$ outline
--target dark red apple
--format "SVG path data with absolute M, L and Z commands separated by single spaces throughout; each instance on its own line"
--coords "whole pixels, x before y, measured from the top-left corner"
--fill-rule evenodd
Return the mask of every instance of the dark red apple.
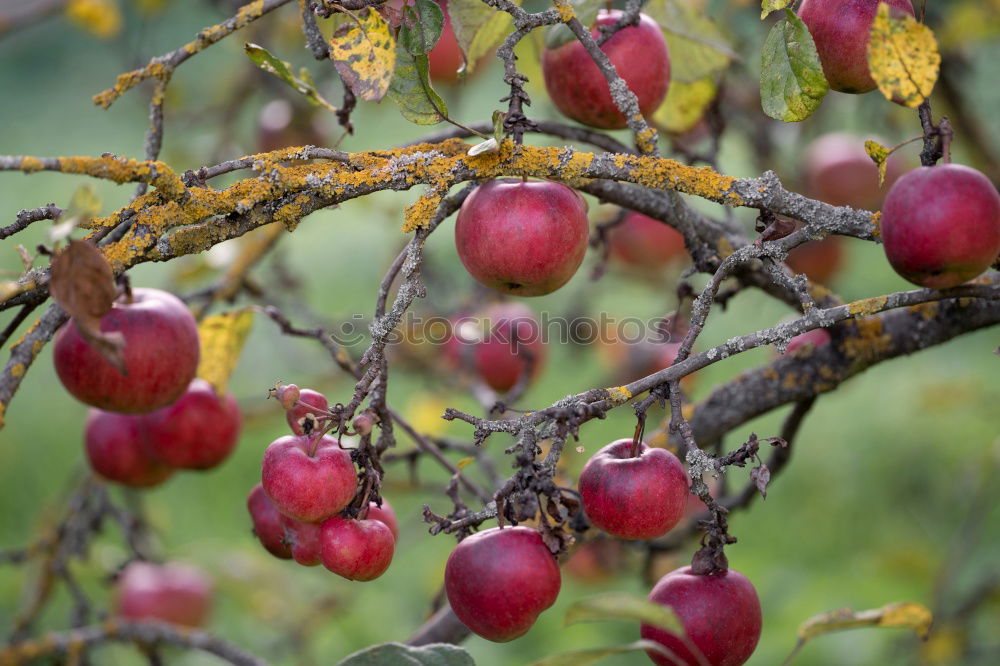
M 184 394 L 173 404 L 144 416 L 144 423 L 151 452 L 158 458 L 173 467 L 189 469 L 205 470 L 216 466 L 228 457 L 237 444 L 242 422 L 242 416 L 238 404 L 230 392 L 220 397 L 210 383 L 202 379 L 195 379 Z
M 446 355 L 457 365 L 464 367 L 470 366 L 485 383 L 499 393 L 506 393 L 515 386 L 523 373 L 530 371 L 535 377 L 544 362 L 545 352 L 540 326 L 531 309 L 522 303 L 507 302 L 490 305 L 477 316 L 459 319 L 452 338 L 446 344 Z
M 619 439 L 596 452 L 582 469 L 578 485 L 586 514 L 593 525 L 611 535 L 625 539 L 652 539 L 663 535 L 677 524 L 683 516 L 687 500 L 689 482 L 683 467 L 675 455 L 665 449 L 651 448 L 641 442 L 634 456 L 632 439 Z
M 369 581 L 381 576 L 388 568 L 392 560 L 395 541 L 391 529 L 382 521 L 374 519 L 357 520 L 334 516 L 322 522 L 320 529 L 321 563 L 330 571 L 350 580 Z
M 356 471 L 348 451 L 341 449 L 336 439 L 324 435 L 317 443 L 307 436 L 284 436 L 271 443 L 265 451 L 262 468 L 262 485 L 266 493 L 284 515 L 303 522 L 318 522 L 339 512 L 347 506 L 355 495 L 357 484 Z
M 286 419 L 293 432 L 297 435 L 304 435 L 313 432 L 317 423 L 317 410 L 326 411 L 329 407 L 328 400 L 323 394 L 311 389 L 301 389 L 295 406 L 286 411 Z
M 623 221 L 610 230 L 609 239 L 610 255 L 623 263 L 645 269 L 657 269 L 676 259 L 687 256 L 683 235 L 675 229 L 664 223 L 637 212 L 633 211 L 626 215 Z
M 281 523 L 284 529 L 284 539 L 289 544 L 291 556 L 298 564 L 311 567 L 321 564 L 321 538 L 320 523 L 310 523 L 298 521 L 281 515 Z
M 92 469 L 107 480 L 134 487 L 150 487 L 158 485 L 171 476 L 174 470 L 152 455 L 145 438 L 145 430 L 142 416 L 114 413 L 91 408 L 88 413 L 85 429 L 85 448 Z
M 566 186 L 553 182 L 500 179 L 482 184 L 465 200 L 458 214 L 455 229 L 456 246 L 461 261 L 472 276 L 481 283 L 502 292 L 523 296 L 539 296 L 551 293 L 569 281 L 583 260 L 588 241 L 587 206 L 581 196 Z
M 543 55 L 542 68 L 546 88 L 550 97 L 562 113 L 584 124 L 603 129 L 621 129 L 627 126 L 626 119 L 614 104 L 606 79 L 582 45 L 575 39 L 552 50 L 546 49 Z M 666 41 L 658 24 L 645 14 L 640 14 L 639 25 L 622 29 L 600 47 L 607 56 L 618 73 L 637 97 L 642 115 L 648 115 L 657 109 L 666 95 L 670 81 L 670 58 Z M 596 39 L 600 34 L 597 26 L 612 25 L 622 16 L 619 10 L 601 10 L 591 33 Z
M 291 549 L 285 538 L 285 527 L 281 519 L 285 519 L 264 491 L 262 486 L 258 483 L 250 492 L 247 499 L 247 506 L 253 525 L 253 532 L 268 552 L 281 559 L 289 559 L 293 556 Z
M 833 90 L 848 93 L 865 93 L 877 88 L 869 70 L 867 52 L 871 29 L 880 0 L 804 0 L 798 11 L 799 16 L 808 28 L 818 51 L 825 77 Z M 915 15 L 910 0 L 883 0 L 893 9 Z
M 587 541 L 575 547 L 564 565 L 564 570 L 574 578 L 585 583 L 604 583 L 621 572 L 625 561 L 625 552 L 621 540 L 600 538 Z
M 941 289 L 959 285 L 979 275 L 995 261 L 1000 250 L 1000 196 L 992 183 L 979 171 L 962 165 L 944 164 L 932 167 L 919 167 L 902 176 L 890 190 L 882 210 L 881 235 L 887 259 L 898 274 L 916 285 Z
M 823 135 L 813 140 L 806 148 L 803 160 L 807 191 L 810 196 L 835 206 L 847 206 L 867 210 L 878 210 L 881 206 L 887 191 L 905 170 L 904 162 L 894 153 L 888 160 L 884 185 L 879 186 L 878 169 L 866 152 L 863 138 L 849 133 L 837 132 Z
M 66 324 L 56 336 L 54 348 L 55 369 L 64 386 L 77 399 L 87 404 L 104 410 L 127 413 L 145 413 L 172 403 L 182 394 L 195 375 L 199 358 L 199 342 L 196 321 L 184 303 L 170 293 L 154 289 L 133 289 L 131 301 L 119 301 L 100 321 L 100 330 L 105 333 L 120 332 L 125 339 L 124 358 L 127 375 L 122 374 L 84 340 L 73 321 Z
M 199 627 L 204 624 L 211 608 L 213 586 L 211 580 L 200 570 L 191 566 L 175 563 L 160 565 L 136 561 L 127 566 L 118 578 L 115 599 L 115 613 L 119 616 L 133 620 L 157 620 L 189 627 Z
M 815 349 L 830 342 L 831 337 L 828 331 L 822 328 L 817 328 L 798 335 L 791 338 L 786 347 L 785 355 L 790 355 L 798 349 L 810 348 Z
M 434 82 L 453 83 L 459 79 L 459 70 L 464 63 L 464 57 L 454 32 L 448 12 L 448 3 L 442 0 L 438 2 L 444 15 L 444 22 L 440 39 L 428 55 L 429 75 Z
M 844 238 L 832 235 L 817 241 L 808 241 L 790 251 L 786 260 L 788 267 L 796 274 L 803 273 L 812 281 L 824 285 L 829 284 L 840 270 L 844 261 Z
M 383 496 L 381 508 L 373 502 L 370 502 L 368 512 L 366 518 L 379 521 L 385 524 L 390 530 L 395 540 L 398 539 L 399 532 L 397 519 L 394 510 L 388 501 Z
M 711 666 L 740 666 L 750 658 L 759 640 L 762 626 L 762 615 L 760 603 L 754 587 L 744 575 L 732 569 L 724 573 L 710 576 L 693 574 L 690 567 L 683 567 L 665 575 L 654 587 L 649 596 L 650 600 L 673 609 L 683 625 L 688 639 L 702 654 L 704 661 L 698 659 L 677 635 L 645 624 L 640 628 L 642 638 L 660 643 L 680 658 L 682 664 L 697 666 L 704 664 Z M 650 659 L 660 666 L 677 666 L 677 662 L 661 654 L 648 652 Z
M 536 530 L 527 526 L 487 529 L 464 539 L 449 556 L 445 572 L 445 589 L 452 609 L 463 624 L 476 634 L 494 642 L 506 642 L 526 634 L 539 615 L 556 601 L 561 585 L 560 571 L 555 559 Z

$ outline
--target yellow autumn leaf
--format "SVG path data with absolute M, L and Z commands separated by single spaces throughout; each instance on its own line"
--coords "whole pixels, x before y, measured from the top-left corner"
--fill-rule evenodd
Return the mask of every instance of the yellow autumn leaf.
M 666 98 L 654 113 L 652 117 L 654 123 L 667 132 L 678 134 L 688 131 L 696 125 L 717 95 L 717 85 L 711 76 L 689 83 L 678 81 L 673 81 L 670 86 Z
M 866 140 L 864 145 L 868 155 L 875 163 L 878 168 L 879 182 L 880 187 L 884 184 L 887 168 L 887 161 L 890 153 L 889 149 L 876 141 Z
M 475 462 L 475 457 L 467 457 L 457 461 L 456 466 L 459 470 L 463 469 L 474 462 Z
M 791 4 L 792 0 L 762 0 L 761 5 L 761 14 L 760 16 L 761 20 L 765 19 L 770 13 L 784 8 Z
M 391 34 L 389 24 L 377 11 L 367 9 L 357 14 L 357 21 L 346 22 L 334 34 L 329 45 L 330 56 L 336 70 L 355 95 L 367 101 L 380 101 L 389 90 L 396 63 L 396 41 Z
M 449 426 L 449 422 L 445 421 L 442 417 L 448 405 L 446 401 L 439 397 L 430 395 L 417 395 L 407 403 L 404 414 L 409 422 L 416 431 L 426 436 L 433 437 L 443 435 Z
M 199 324 L 199 334 L 201 350 L 197 376 L 206 380 L 220 393 L 225 392 L 227 383 L 237 363 L 253 322 L 253 310 L 241 309 L 234 311 L 207 317 Z
M 927 639 L 933 619 L 931 611 L 922 604 L 911 602 L 895 602 L 880 608 L 856 612 L 846 608 L 833 611 L 812 617 L 801 624 L 797 631 L 798 642 L 784 664 L 789 663 L 807 641 L 827 633 L 864 627 L 909 627 L 923 640 Z
M 932 31 L 908 14 L 894 14 L 885 2 L 879 4 L 879 8 L 873 23 L 868 48 L 868 61 L 871 74 L 881 92 L 887 99 L 909 107 L 917 107 L 930 95 L 938 77 L 940 62 L 937 42 Z
M 67 4 L 65 10 L 67 16 L 70 20 L 89 32 L 101 39 L 109 39 L 118 35 L 121 30 L 123 21 L 119 6 L 115 0 L 70 0 Z

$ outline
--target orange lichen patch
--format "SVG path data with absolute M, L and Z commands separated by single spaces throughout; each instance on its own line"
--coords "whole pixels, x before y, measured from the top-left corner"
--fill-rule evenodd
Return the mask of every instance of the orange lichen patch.
M 141 161 L 111 157 L 92 158 L 88 157 L 60 157 L 58 160 L 60 172 L 85 175 L 112 181 L 120 184 L 128 182 L 145 182 L 156 188 L 163 196 L 173 199 L 181 197 L 186 190 L 182 181 L 169 166 L 159 161 Z
M 23 363 L 18 363 L 11 366 L 10 371 L 11 376 L 16 378 L 20 378 L 25 374 L 26 368 Z
M 564 0 L 555 0 L 554 3 L 558 13 L 563 22 L 566 23 L 577 17 L 576 16 L 574 9 L 569 3 Z
M 886 305 L 888 298 L 887 296 L 880 296 L 852 302 L 848 306 L 848 312 L 853 316 L 866 316 L 874 314 L 882 310 Z
M 26 156 L 21 159 L 20 170 L 26 173 L 31 173 L 43 170 L 45 168 L 43 162 L 35 157 Z
M 118 75 L 114 86 L 93 96 L 92 100 L 94 104 L 100 106 L 105 109 L 109 108 L 114 101 L 123 94 L 140 83 L 150 78 L 155 78 L 163 80 L 169 77 L 172 70 L 162 63 L 156 62 L 151 62 L 144 67 Z
M 777 371 L 772 367 L 767 367 L 761 373 L 763 378 L 770 381 L 775 381 L 779 378 Z
M 617 406 L 623 404 L 632 398 L 632 394 L 626 386 L 617 386 L 604 389 L 608 395 L 608 400 Z
M 300 194 L 291 202 L 279 208 L 273 215 L 273 219 L 278 222 L 289 232 L 294 231 L 304 214 L 303 207 L 309 200 L 309 196 L 304 194 Z
M 657 133 L 655 129 L 651 127 L 647 127 L 646 129 L 641 131 L 636 134 L 636 144 L 640 152 L 644 154 L 651 154 L 655 152 L 657 148 Z
M 891 337 L 883 332 L 882 321 L 876 316 L 854 321 L 854 326 L 856 333 L 843 339 L 841 343 L 841 347 L 844 353 L 848 358 L 863 361 L 881 354 L 888 350 L 891 343 Z
M 881 239 L 881 211 L 877 211 L 872 214 L 871 219 L 873 226 L 872 235 L 873 239 Z
M 782 384 L 783 388 L 790 390 L 796 389 L 802 384 L 803 376 L 796 372 L 789 372 L 784 377 Z
M 629 161 L 630 174 L 636 183 L 655 189 L 669 189 L 698 196 L 732 206 L 740 206 L 744 204 L 743 200 L 731 189 L 738 179 L 723 175 L 708 167 L 692 167 L 673 160 L 632 157 Z

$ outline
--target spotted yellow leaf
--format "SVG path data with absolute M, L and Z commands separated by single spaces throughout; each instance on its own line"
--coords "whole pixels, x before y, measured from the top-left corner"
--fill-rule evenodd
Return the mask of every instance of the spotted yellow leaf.
M 871 74 L 883 95 L 888 99 L 909 107 L 917 107 L 930 95 L 937 80 L 941 61 L 935 36 L 929 28 L 905 13 L 893 13 L 887 4 L 881 2 L 873 23 L 868 46 L 868 61 Z
M 889 149 L 876 141 L 866 140 L 864 145 L 868 155 L 875 163 L 878 168 L 879 178 L 879 183 L 880 187 L 884 184 L 887 168 L 887 161 L 890 153 Z
M 678 134 L 688 131 L 696 125 L 716 96 L 717 88 L 714 78 L 710 76 L 691 83 L 676 81 L 671 83 L 666 98 L 653 115 L 653 121 L 660 127 L 670 133 Z
M 253 322 L 253 310 L 242 309 L 217 315 L 207 317 L 199 324 L 199 333 L 201 352 L 197 376 L 206 380 L 220 393 L 224 392 L 229 379 L 237 363 Z
M 833 611 L 812 617 L 800 625 L 797 631 L 797 644 L 785 663 L 789 662 L 801 649 L 806 642 L 818 636 L 832 632 L 864 627 L 904 627 L 912 629 L 922 640 L 928 637 L 933 618 L 931 611 L 921 604 L 912 602 L 895 602 L 880 608 L 856 612 L 846 608 Z
M 351 21 L 344 23 L 335 33 L 330 42 L 330 57 L 337 71 L 355 95 L 367 101 L 379 101 L 387 94 L 395 69 L 396 59 L 396 42 L 385 19 L 374 9 L 365 9 L 357 15 L 357 22 Z

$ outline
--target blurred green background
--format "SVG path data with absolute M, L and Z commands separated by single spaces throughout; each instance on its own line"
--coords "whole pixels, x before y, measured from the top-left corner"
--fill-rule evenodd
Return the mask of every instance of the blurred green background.
M 777 664 L 792 649 L 798 624 L 814 614 L 842 607 L 864 609 L 906 599 L 947 610 L 999 569 L 1000 428 L 997 330 L 987 330 L 873 369 L 820 399 L 801 430 L 791 465 L 774 481 L 767 500 L 731 517 L 731 531 L 740 541 L 727 550 L 732 565 L 754 581 L 764 608 L 764 632 L 751 665 Z M 431 537 L 419 518 L 424 502 L 440 514 L 451 508 L 441 492 L 448 478 L 426 460 L 419 463 L 416 485 L 402 464 L 389 468 L 385 489 L 402 523 L 394 564 L 383 577 L 366 585 L 271 558 L 251 536 L 244 496 L 259 479 L 261 451 L 287 428 L 278 404 L 263 398 L 277 379 L 323 390 L 334 402 L 348 399 L 352 387 L 312 341 L 282 337 L 272 323 L 259 316 L 231 385 L 247 417 L 237 453 L 216 471 L 182 474 L 141 496 L 164 558 L 193 562 L 213 573 L 218 587 L 211 631 L 277 664 L 329 664 L 372 643 L 406 639 L 425 619 L 440 588 L 451 536 Z M 230 13 L 230 5 L 189 2 L 125 2 L 122 36 L 102 41 L 59 16 L 0 37 L 0 154 L 95 155 L 106 152 L 141 158 L 149 89 L 142 85 L 104 112 L 89 101 L 120 73 L 174 48 Z M 399 231 L 404 207 L 418 192 L 379 194 L 310 216 L 254 274 L 298 325 L 317 325 L 370 316 L 378 281 L 407 238 Z M 330 100 L 340 100 L 330 76 L 300 45 L 293 4 L 180 67 L 169 90 L 164 160 L 179 171 L 256 151 L 256 118 L 267 101 L 295 94 L 248 70 L 241 43 L 257 40 L 282 58 L 310 67 Z M 24 545 L 58 514 L 68 489 L 84 471 L 81 436 L 85 408 L 66 394 L 53 373 L 48 348 L 30 370 L 0 432 L 0 548 Z M 805 647 L 796 664 L 958 664 L 955 648 L 968 638 L 977 650 L 961 663 L 1000 664 L 1000 614 L 995 596 L 958 630 L 941 625 L 925 647 L 904 630 L 861 630 L 822 637 Z M 560 599 L 523 639 L 504 645 L 473 637 L 464 644 L 481 666 L 522 665 L 557 651 L 626 642 L 637 638 L 637 628 L 626 623 L 562 627 L 563 612 L 572 601 L 607 590 L 647 593 L 638 550 L 632 548 L 613 577 L 590 584 L 565 575 Z M 655 317 L 673 308 L 678 271 L 642 281 L 615 268 L 597 283 L 589 280 L 590 256 L 569 286 L 530 303 L 539 313 Z M 817 116 L 799 125 L 773 126 L 779 151 L 770 167 L 794 184 L 803 143 L 826 130 L 855 129 L 899 141 L 917 132 L 916 115 L 872 95 L 854 97 L 832 93 Z M 452 376 L 402 364 L 391 376 L 390 402 L 426 431 L 470 440 L 471 428 L 436 419 L 446 405 L 478 410 Z M 572 393 L 613 382 L 613 372 L 599 349 L 552 346 L 545 369 L 519 407 L 539 408 Z M 431 295 L 418 312 L 448 315 L 459 305 L 481 297 L 456 258 L 449 221 L 429 241 L 425 267 Z M 0 225 L 11 222 L 18 210 L 53 202 L 64 207 L 83 178 L 47 173 L 0 173 Z M 878 245 L 850 242 L 848 263 L 833 285 L 847 301 L 909 288 L 889 268 Z M 773 324 L 792 311 L 750 290 L 714 312 L 699 345 L 703 347 Z M 131 270 L 132 284 L 189 293 L 210 284 L 233 251 L 222 246 L 205 256 Z M 353 117 L 356 132 L 340 144 L 345 151 L 384 148 L 421 136 L 430 129 L 409 125 L 387 101 L 360 105 Z M 487 120 L 503 95 L 498 64 L 490 63 L 469 82 L 442 89 L 454 118 L 466 123 Z M 747 57 L 733 74 L 752 88 L 766 25 L 756 22 L 754 4 L 714 2 L 713 11 Z M 995 85 L 1000 49 L 995 41 L 977 41 L 967 54 L 973 64 L 970 91 L 992 137 L 1000 132 Z M 126 556 L 118 534 L 109 528 L 76 572 L 103 607 L 109 597 L 103 576 Z M 582 455 L 569 446 L 565 455 L 573 471 L 602 444 L 633 432 L 632 411 L 625 407 L 581 429 Z M 757 349 L 700 371 L 693 393 L 697 400 L 718 384 L 773 357 L 773 349 Z M 739 125 L 724 136 L 721 170 L 738 177 L 760 173 L 751 138 Z M 6 634 L 35 569 L 5 566 L 0 567 L 0 633 Z M 0 269 L 12 280 L 20 266 L 15 246 L 46 242 L 47 222 L 0 245 Z M 726 442 L 737 447 L 750 432 L 776 436 L 786 409 L 745 425 Z M 106 214 L 126 202 L 134 188 L 91 181 Z M 61 590 L 42 617 L 42 628 L 65 628 L 69 597 Z M 115 646 L 99 651 L 95 664 L 139 664 L 133 650 Z M 540 118 L 559 119 L 536 85 L 530 113 Z M 211 657 L 167 650 L 169 664 L 213 664 Z M 504 473 L 506 440 L 496 435 L 487 446 Z M 608 665 L 649 663 L 642 654 L 606 659 Z M 332 115 L 320 119 L 332 141 L 340 135 Z M 730 483 L 742 486 L 748 470 L 733 468 Z M 241 89 L 246 101 L 233 110 L 226 102 Z M 675 557 L 679 567 L 696 547 L 693 542 Z M 969 160 L 958 136 L 957 161 Z M 591 203 L 594 217 L 611 214 Z M 753 216 L 735 211 L 749 226 Z M 413 445 L 400 435 L 402 451 Z

